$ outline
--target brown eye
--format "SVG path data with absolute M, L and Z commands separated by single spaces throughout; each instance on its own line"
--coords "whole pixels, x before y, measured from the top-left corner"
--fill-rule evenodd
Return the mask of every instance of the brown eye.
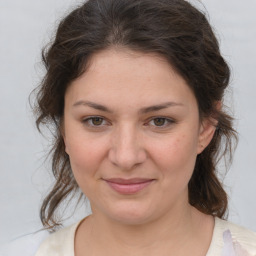
M 166 119 L 167 118 L 155 118 L 154 120 L 153 118 L 154 125 L 157 126 L 161 126 L 165 125 Z
M 91 120 L 92 125 L 97 126 L 102 125 L 103 121 L 103 118 L 99 117 L 92 117 Z
M 156 128 L 160 129 L 164 129 L 171 128 L 172 126 L 175 122 L 174 120 L 169 118 L 163 117 L 155 117 L 153 118 L 146 124 L 152 127 L 153 128 L 158 129 Z
M 108 123 L 103 117 L 97 116 L 92 116 L 87 118 L 83 120 L 82 121 L 82 122 L 85 126 L 93 128 L 94 126 L 94 128 L 98 128 L 106 126 Z

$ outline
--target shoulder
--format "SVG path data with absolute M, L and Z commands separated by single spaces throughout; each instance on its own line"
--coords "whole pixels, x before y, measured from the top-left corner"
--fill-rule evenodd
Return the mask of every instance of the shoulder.
M 249 249 L 253 249 L 255 252 L 256 254 L 256 233 L 243 227 L 242 227 L 231 222 L 219 219 L 217 219 L 217 224 L 219 227 L 223 232 L 223 239 L 226 240 L 227 240 L 228 234 L 229 232 L 231 234 L 232 238 L 234 241 L 239 243 Z
M 211 252 L 216 252 L 218 251 L 219 255 L 226 256 L 238 256 L 242 255 L 247 256 L 256 256 L 256 233 L 252 231 L 240 226 L 228 221 L 223 220 L 215 217 L 215 225 L 212 242 L 210 249 Z M 211 253 L 208 254 L 211 255 Z
M 52 234 L 48 237 L 43 242 L 40 246 L 35 256 L 65 256 L 74 256 L 74 243 L 75 233 L 78 226 L 80 222 L 77 223 L 72 225 L 68 227 L 62 229 Z

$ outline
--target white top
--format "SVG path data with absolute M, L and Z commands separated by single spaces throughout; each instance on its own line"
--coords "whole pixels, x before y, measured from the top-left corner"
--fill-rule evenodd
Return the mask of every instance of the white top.
M 212 240 L 208 251 L 206 256 L 256 256 L 256 233 L 242 227 L 236 225 L 227 221 L 222 220 L 218 218 L 215 218 L 215 223 Z M 71 226 L 63 229 L 49 236 L 41 245 L 35 256 L 74 256 L 74 243 L 75 233 L 78 226 L 81 223 L 79 222 Z

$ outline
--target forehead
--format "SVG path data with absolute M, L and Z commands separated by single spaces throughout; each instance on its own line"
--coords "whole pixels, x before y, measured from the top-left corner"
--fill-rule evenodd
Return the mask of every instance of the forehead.
M 109 48 L 111 49 L 104 50 L 96 54 L 94 54 L 90 60 L 88 68 L 86 73 L 91 75 L 95 75 L 99 78 L 103 78 L 100 76 L 108 77 L 117 80 L 123 80 L 127 77 L 130 82 L 135 80 L 148 82 L 159 79 L 159 83 L 162 79 L 163 80 L 168 76 L 175 76 L 176 74 L 171 66 L 164 57 L 157 54 L 151 53 L 145 53 L 134 51 L 124 48 Z
M 154 54 L 146 54 L 125 49 L 108 49 L 93 55 L 87 68 L 85 73 L 80 77 L 74 81 L 68 89 L 66 95 L 74 101 L 86 98 L 86 100 L 93 101 L 97 100 L 109 104 L 116 103 L 123 105 L 128 102 L 134 106 L 144 103 L 150 105 L 155 104 L 160 101 L 181 101 L 185 103 L 194 102 L 195 100 L 193 93 L 183 78 L 175 72 L 171 65 L 161 56 Z

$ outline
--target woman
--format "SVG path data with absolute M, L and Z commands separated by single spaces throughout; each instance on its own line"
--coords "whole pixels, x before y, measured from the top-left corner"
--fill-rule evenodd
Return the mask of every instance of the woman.
M 42 244 L 36 255 L 62 255 L 66 256 L 95 255 L 240 255 L 256 255 L 256 235 L 252 232 L 239 227 L 224 220 L 227 212 L 227 196 L 216 174 L 216 165 L 220 155 L 232 153 L 232 141 L 236 136 L 232 126 L 232 118 L 225 112 L 222 104 L 223 96 L 229 82 L 230 71 L 219 50 L 218 43 L 205 16 L 186 1 L 179 0 L 146 0 L 90 0 L 72 12 L 59 24 L 54 43 L 44 51 L 43 58 L 47 72 L 38 92 L 37 125 L 48 124 L 55 129 L 56 135 L 53 149 L 52 170 L 57 181 L 41 207 L 41 218 L 44 226 L 53 229 L 60 225 L 55 216 L 56 210 L 62 201 L 79 190 L 90 200 L 92 214 L 75 225 L 55 233 Z

